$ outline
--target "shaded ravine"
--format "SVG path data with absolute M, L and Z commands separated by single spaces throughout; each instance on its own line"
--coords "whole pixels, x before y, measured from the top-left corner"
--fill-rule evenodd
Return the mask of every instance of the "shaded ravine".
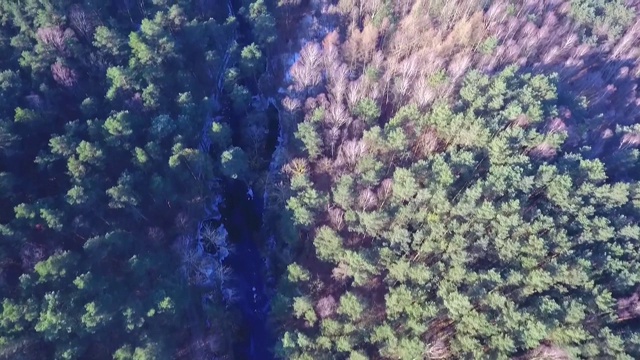
M 269 304 L 265 263 L 260 249 L 263 242 L 262 235 L 262 198 L 251 196 L 246 185 L 240 181 L 227 182 L 225 189 L 225 202 L 221 209 L 223 223 L 237 249 L 228 258 L 225 263 L 233 270 L 234 278 L 234 288 L 237 292 L 238 298 L 236 305 L 242 313 L 243 330 L 235 346 L 234 353 L 237 359 L 255 359 L 268 360 L 273 358 L 271 353 L 273 341 L 267 327 Z
M 254 189 L 244 181 L 234 180 L 226 180 L 224 187 L 224 202 L 220 209 L 223 224 L 227 230 L 230 240 L 235 246 L 235 250 L 225 261 L 225 265 L 232 269 L 234 276 L 234 288 L 237 292 L 238 298 L 236 305 L 242 315 L 242 325 L 243 333 L 239 336 L 234 348 L 235 359 L 262 360 L 274 359 L 272 353 L 275 342 L 274 334 L 270 333 L 267 323 L 270 307 L 270 291 L 273 286 L 270 281 L 270 269 L 268 265 L 269 252 L 268 240 L 271 238 L 263 225 L 263 218 L 265 206 L 264 200 L 266 196 L 254 196 Z M 280 120 L 275 102 L 271 99 L 265 99 L 259 95 L 253 98 L 252 108 L 271 115 L 277 126 L 270 126 L 266 141 L 267 145 L 267 153 L 263 155 L 270 160 L 270 167 L 264 170 L 268 180 L 271 173 L 277 170 L 273 165 L 273 155 L 280 144 Z M 233 132 L 241 131 L 239 123 L 230 124 Z
M 238 305 L 243 315 L 243 327 L 246 331 L 237 343 L 234 351 L 236 359 L 263 360 L 275 359 L 273 352 L 277 335 L 269 330 L 268 323 L 270 308 L 270 297 L 275 289 L 275 275 L 270 263 L 275 247 L 275 241 L 270 231 L 271 227 L 263 221 L 268 202 L 268 185 L 261 196 L 254 196 L 253 190 L 240 180 L 226 183 L 224 195 L 225 199 L 221 208 L 222 220 L 231 240 L 236 246 L 236 251 L 230 255 L 225 264 L 234 270 L 236 285 L 239 295 Z M 269 164 L 266 174 L 266 184 L 270 184 L 277 176 L 286 158 L 285 151 L 288 141 L 283 125 L 278 101 L 272 97 L 267 98 L 263 95 L 259 95 L 254 98 L 253 106 L 266 112 L 275 122 L 270 122 L 267 144 Z M 300 48 L 311 42 L 322 38 L 334 28 L 326 27 L 309 39 L 303 37 L 298 39 Z M 283 64 L 287 70 L 299 57 L 299 49 L 290 53 L 285 53 Z M 234 132 L 240 131 L 236 123 L 231 125 Z M 282 83 L 290 81 L 288 70 Z M 284 95 L 279 91 L 278 97 Z
M 229 283 L 236 293 L 235 300 L 229 306 L 238 309 L 241 315 L 240 324 L 241 331 L 234 344 L 234 359 L 270 360 L 275 358 L 272 352 L 276 341 L 276 335 L 268 326 L 270 307 L 270 298 L 275 290 L 275 276 L 270 262 L 274 257 L 272 253 L 276 247 L 270 224 L 264 224 L 266 217 L 264 212 L 268 205 L 268 192 L 269 186 L 265 186 L 264 194 L 254 194 L 250 185 L 243 181 L 215 179 L 217 183 L 207 184 L 214 198 L 205 208 L 206 214 L 200 223 L 197 238 L 201 239 L 201 231 L 208 226 L 218 227 L 221 223 L 228 235 L 229 242 L 234 245 L 235 250 L 222 260 L 222 265 L 231 269 L 233 276 Z M 266 184 L 270 184 L 276 179 L 286 157 L 287 136 L 283 129 L 279 101 L 269 96 L 277 94 L 260 94 L 253 97 L 252 106 L 255 110 L 264 111 L 269 119 L 265 158 L 269 160 L 269 166 L 263 170 Z M 211 101 L 214 109 L 222 110 L 223 75 L 229 65 L 229 50 L 223 56 L 223 64 L 217 75 L 216 87 L 212 92 Z M 202 130 L 201 150 L 208 153 L 211 145 L 209 130 L 214 122 L 221 122 L 225 120 L 224 110 L 218 117 L 213 117 L 213 112 L 208 115 Z M 284 55 L 289 60 L 283 62 L 284 68 L 289 69 L 291 59 L 296 60 L 299 54 L 296 52 Z M 233 133 L 238 134 L 241 130 L 238 121 L 228 121 Z M 235 16 L 234 11 L 237 7 L 233 0 L 227 0 L 229 16 Z M 301 48 L 310 41 L 304 38 L 299 40 Z M 230 47 L 241 35 L 236 33 L 230 43 Z M 283 81 L 287 82 L 288 70 Z M 234 146 L 239 146 L 234 140 Z
M 202 239 L 201 233 L 208 227 L 217 227 L 221 224 L 227 232 L 229 241 L 236 249 L 222 260 L 220 264 L 231 269 L 233 275 L 230 286 L 235 293 L 234 300 L 230 306 L 238 309 L 242 316 L 240 325 L 241 331 L 234 345 L 234 359 L 269 360 L 275 358 L 271 354 L 274 342 L 272 334 L 268 331 L 267 322 L 269 311 L 269 304 L 267 284 L 268 275 L 267 263 L 261 251 L 264 243 L 262 227 L 263 196 L 253 196 L 253 190 L 244 181 L 215 179 L 210 184 L 206 184 L 213 198 L 211 202 L 205 205 L 205 213 L 198 226 L 197 239 Z M 212 110 L 221 108 L 220 97 L 223 90 L 223 76 L 229 65 L 230 50 L 223 56 L 223 64 L 217 73 L 217 80 L 211 96 Z M 213 110 L 207 116 L 202 128 L 200 148 L 202 152 L 209 153 L 211 146 L 209 130 L 214 122 L 224 121 L 224 116 L 213 117 Z M 228 16 L 235 16 L 233 0 L 227 0 Z M 278 138 L 279 124 L 275 129 L 272 125 L 268 138 Z M 230 122 L 232 131 L 238 132 L 237 122 Z M 230 49 L 239 36 L 235 33 L 229 44 Z M 273 146 L 269 146 L 269 151 L 274 152 L 276 141 L 272 141 Z M 272 154 L 265 154 L 270 158 Z
M 270 248 L 267 244 L 268 237 L 264 230 L 263 224 L 264 196 L 254 196 L 253 191 L 244 181 L 227 179 L 222 181 L 222 198 L 218 197 L 207 209 L 207 219 L 201 222 L 201 227 L 223 225 L 226 230 L 230 243 L 234 245 L 235 250 L 224 259 L 223 265 L 231 269 L 233 274 L 231 286 L 236 294 L 233 304 L 240 312 L 242 316 L 240 325 L 241 331 L 234 345 L 234 353 L 235 359 L 260 360 L 267 360 L 274 359 L 272 352 L 275 340 L 267 325 L 270 306 L 269 297 L 270 292 L 269 269 L 267 260 L 268 254 L 263 253 Z M 279 132 L 279 125 L 269 136 L 277 138 L 273 132 Z

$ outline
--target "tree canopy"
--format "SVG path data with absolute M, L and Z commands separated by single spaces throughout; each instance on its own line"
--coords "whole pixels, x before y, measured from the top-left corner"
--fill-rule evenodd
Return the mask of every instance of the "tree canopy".
M 623 0 L 508 1 L 504 0 L 315 0 L 165 1 L 20 0 L 0 2 L 0 346 L 0 359 L 226 359 L 239 358 L 308 360 L 313 359 L 640 359 L 640 134 L 638 102 L 640 2 Z

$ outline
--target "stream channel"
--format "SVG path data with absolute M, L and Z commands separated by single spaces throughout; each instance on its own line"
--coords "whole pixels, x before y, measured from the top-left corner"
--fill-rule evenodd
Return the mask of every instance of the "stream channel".
M 218 186 L 212 186 L 212 192 L 219 195 L 204 209 L 206 214 L 199 224 L 199 232 L 208 227 L 215 228 L 222 225 L 227 234 L 227 238 L 234 250 L 219 258 L 223 266 L 231 269 L 232 276 L 230 286 L 235 293 L 234 300 L 230 306 L 239 310 L 242 316 L 238 325 L 242 329 L 234 348 L 235 360 L 269 360 L 274 358 L 271 353 L 274 342 L 273 334 L 268 331 L 267 323 L 269 311 L 269 288 L 273 286 L 270 276 L 270 268 L 264 252 L 268 250 L 268 233 L 263 226 L 264 194 L 253 195 L 253 191 L 245 181 L 229 179 L 218 179 Z M 267 140 L 269 151 L 267 155 L 271 155 L 276 146 L 279 130 L 277 112 L 271 111 L 275 108 L 271 106 L 266 110 L 272 119 Z M 230 124 L 233 131 L 239 131 L 234 124 Z M 207 142 L 206 132 L 203 132 L 203 142 Z M 276 167 L 270 166 L 269 171 L 274 171 Z M 207 125 L 211 127 L 211 120 Z
M 232 287 L 236 295 L 236 299 L 231 306 L 239 310 L 242 316 L 238 325 L 242 329 L 234 346 L 234 358 L 238 360 L 274 360 L 272 353 L 274 338 L 267 326 L 269 310 L 269 287 L 273 285 L 269 279 L 270 270 L 264 252 L 268 237 L 263 228 L 263 216 L 264 198 L 263 194 L 253 194 L 253 189 L 244 181 L 228 179 L 217 179 L 221 181 L 222 191 L 219 197 L 205 209 L 206 215 L 199 224 L 200 231 L 206 227 L 223 225 L 228 235 L 229 242 L 236 249 L 227 255 L 221 263 L 232 271 Z M 256 97 L 257 104 L 264 104 L 263 108 L 269 118 L 269 131 L 267 137 L 267 156 L 270 160 L 276 147 L 281 145 L 278 113 L 274 101 Z M 202 133 L 201 151 L 208 152 L 211 144 L 208 134 L 213 122 L 221 121 L 226 117 L 223 110 L 216 118 L 210 114 L 205 122 Z M 226 52 L 217 86 L 212 95 L 212 101 L 220 111 L 218 94 L 222 92 L 222 75 L 228 66 L 229 51 Z M 234 135 L 234 145 L 238 147 L 238 135 L 241 130 L 237 121 L 228 121 Z M 229 16 L 233 16 L 234 7 L 231 0 L 228 3 Z M 264 171 L 274 171 L 274 165 Z
M 222 220 L 231 240 L 236 245 L 236 250 L 227 257 L 226 264 L 233 270 L 236 289 L 238 293 L 238 300 L 236 304 L 239 308 L 243 316 L 243 327 L 244 333 L 236 345 L 235 352 L 237 359 L 243 359 L 268 360 L 274 358 L 270 353 L 273 341 L 267 327 L 267 320 L 269 309 L 269 304 L 267 284 L 267 269 L 259 247 L 263 242 L 261 238 L 262 231 L 262 198 L 258 196 L 252 197 L 247 194 L 247 188 L 245 184 L 239 181 L 234 181 L 227 184 L 225 202 L 221 210 Z
M 275 359 L 272 352 L 275 341 L 274 333 L 270 332 L 267 323 L 270 307 L 270 297 L 274 284 L 266 252 L 272 248 L 273 239 L 263 225 L 263 212 L 267 194 L 253 194 L 253 189 L 244 181 L 229 179 L 217 179 L 217 185 L 209 184 L 212 194 L 218 194 L 213 201 L 205 206 L 205 214 L 199 223 L 197 239 L 201 238 L 200 233 L 208 227 L 216 228 L 222 225 L 226 231 L 229 242 L 235 250 L 219 258 L 222 265 L 231 269 L 232 275 L 231 286 L 235 294 L 235 300 L 229 306 L 237 309 L 241 314 L 239 327 L 241 331 L 234 345 L 234 358 L 238 360 L 268 360 Z M 269 120 L 265 156 L 270 162 L 269 168 L 264 169 L 267 180 L 279 169 L 277 158 L 278 150 L 283 148 L 285 143 L 281 129 L 278 107 L 273 99 L 259 95 L 254 98 L 253 107 L 265 112 Z M 226 119 L 234 134 L 233 145 L 239 147 L 240 124 L 229 114 L 225 114 L 219 95 L 223 92 L 223 75 L 229 66 L 230 50 L 227 51 L 223 59 L 223 64 L 217 75 L 216 87 L 212 92 L 211 98 L 214 111 L 208 115 L 202 130 L 200 149 L 207 154 L 212 144 L 208 134 L 213 123 Z M 227 0 L 228 17 L 234 16 L 241 3 L 237 0 Z M 243 35 L 235 33 L 226 49 L 230 49 Z

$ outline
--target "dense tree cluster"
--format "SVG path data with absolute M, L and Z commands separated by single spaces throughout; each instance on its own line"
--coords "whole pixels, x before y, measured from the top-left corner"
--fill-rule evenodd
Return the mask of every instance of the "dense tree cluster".
M 640 2 L 633 0 L 338 0 L 141 1 L 25 0 L 0 3 L 0 359 L 185 359 L 271 357 L 255 351 L 270 339 L 255 338 L 265 316 L 255 313 L 269 295 L 270 324 L 277 339 L 274 355 L 286 359 L 640 359 L 640 134 L 638 101 Z M 241 276 L 262 279 L 258 289 Z M 264 293 L 262 282 L 275 286 Z
M 305 41 L 291 70 L 283 105 L 291 138 L 290 155 L 283 168 L 288 197 L 273 197 L 281 206 L 283 223 L 290 217 L 294 226 L 282 227 L 281 255 L 285 269 L 272 308 L 282 338 L 276 348 L 281 357 L 293 359 L 594 358 L 639 358 L 640 332 L 633 320 L 637 317 L 639 254 L 637 145 L 637 7 L 629 1 L 372 1 L 342 0 L 335 4 L 315 0 L 303 23 Z
M 222 262 L 231 248 L 224 227 L 207 227 L 194 236 L 204 206 L 220 195 L 222 189 L 214 185 L 227 178 L 252 179 L 248 169 L 263 170 L 255 154 L 265 147 L 266 118 L 250 102 L 259 91 L 266 64 L 265 56 L 275 40 L 274 19 L 263 1 L 245 1 L 237 13 L 231 3 L 211 1 L 61 1 L 27 0 L 0 3 L 0 67 L 0 203 L 0 358 L 23 359 L 157 359 L 232 356 L 237 326 L 234 311 L 227 307 L 235 298 Z M 234 123 L 213 118 L 232 104 Z M 246 137 L 234 146 L 232 129 Z

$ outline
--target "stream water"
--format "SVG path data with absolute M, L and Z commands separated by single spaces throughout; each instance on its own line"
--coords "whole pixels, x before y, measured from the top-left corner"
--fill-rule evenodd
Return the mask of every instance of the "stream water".
M 201 222 L 201 229 L 208 227 L 216 228 L 222 224 L 229 244 L 233 245 L 234 250 L 225 254 L 208 254 L 219 260 L 221 266 L 231 269 L 232 276 L 223 287 L 234 290 L 233 300 L 228 303 L 228 307 L 237 309 L 241 315 L 239 327 L 242 331 L 237 337 L 234 346 L 234 359 L 243 360 L 269 360 L 274 358 L 271 354 L 274 339 L 267 326 L 269 304 L 267 275 L 269 271 L 261 251 L 264 246 L 262 223 L 263 198 L 254 195 L 244 182 L 237 180 L 225 180 L 222 186 L 222 196 L 216 198 L 207 210 L 206 220 Z M 209 326 L 216 327 L 215 323 Z
M 221 210 L 224 223 L 230 238 L 237 248 L 226 260 L 226 265 L 232 269 L 234 274 L 234 287 L 238 293 L 238 306 L 243 316 L 243 325 L 244 333 L 236 345 L 235 353 L 237 359 L 253 359 L 268 360 L 274 358 L 270 355 L 272 340 L 267 325 L 269 305 L 265 263 L 260 250 L 260 246 L 263 242 L 262 238 L 262 197 L 253 197 L 243 182 L 233 181 L 228 184 L 226 188 L 225 203 Z
M 216 186 L 211 189 L 218 195 L 205 209 L 205 215 L 199 226 L 200 231 L 207 227 L 217 228 L 221 224 L 226 231 L 228 243 L 235 249 L 224 256 L 215 256 L 221 263 L 220 265 L 231 269 L 232 277 L 227 285 L 235 292 L 234 301 L 229 305 L 238 309 L 242 315 L 240 327 L 242 331 L 234 347 L 235 360 L 269 360 L 275 358 L 271 355 L 274 339 L 267 326 L 269 310 L 269 269 L 262 251 L 267 248 L 263 226 L 264 196 L 255 196 L 245 182 L 237 180 L 223 180 L 222 189 Z

